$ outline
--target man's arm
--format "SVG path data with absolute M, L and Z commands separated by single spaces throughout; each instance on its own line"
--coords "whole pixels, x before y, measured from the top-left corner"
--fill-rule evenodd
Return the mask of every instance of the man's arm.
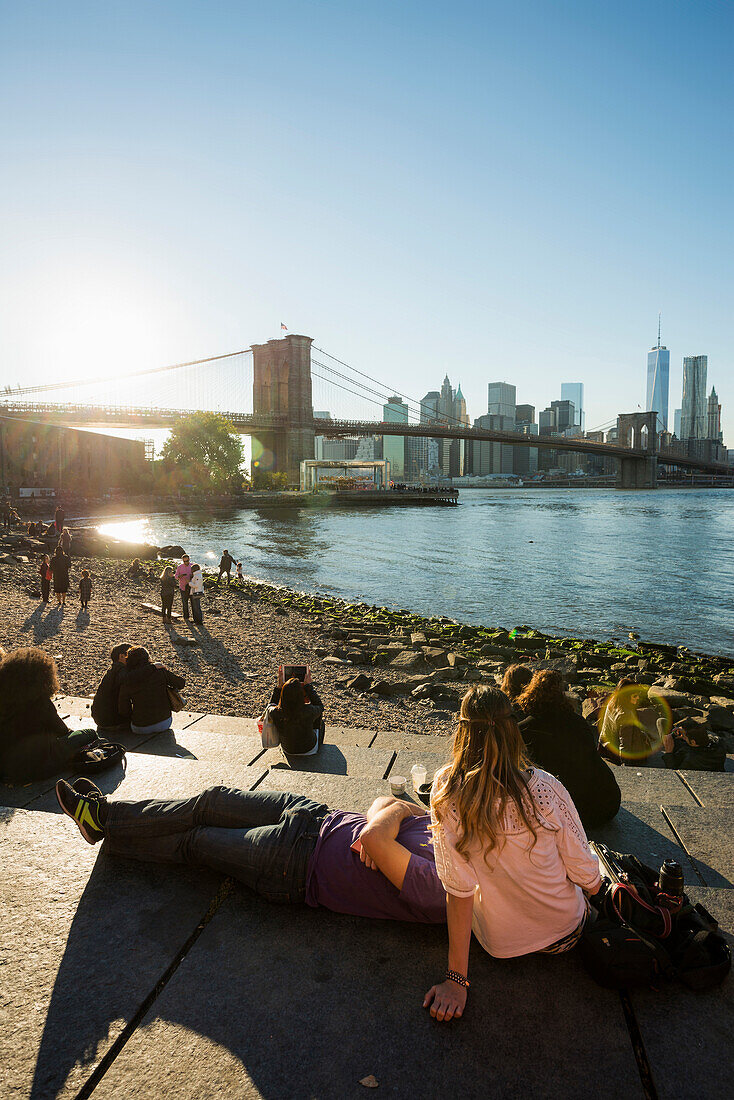
M 375 800 L 367 813 L 367 824 L 360 835 L 362 861 L 381 872 L 398 890 L 402 889 L 405 876 L 411 857 L 411 852 L 396 840 L 402 822 L 411 816 L 425 816 L 424 810 L 410 803 L 383 796 Z

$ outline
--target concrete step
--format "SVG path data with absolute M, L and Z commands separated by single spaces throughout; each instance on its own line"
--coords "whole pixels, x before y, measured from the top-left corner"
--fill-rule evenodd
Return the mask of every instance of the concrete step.
M 364 814 L 379 795 L 390 795 L 389 782 L 376 776 L 366 777 L 297 771 L 276 768 L 269 771 L 258 785 L 258 791 L 266 789 L 289 792 L 303 795 L 325 804 L 331 809 L 340 809 Z
M 390 751 L 340 745 L 324 744 L 317 755 L 300 757 L 286 757 L 280 748 L 268 750 L 258 761 L 258 765 L 264 765 L 274 770 L 320 774 L 347 775 L 354 777 L 383 778 L 390 767 L 394 754 Z

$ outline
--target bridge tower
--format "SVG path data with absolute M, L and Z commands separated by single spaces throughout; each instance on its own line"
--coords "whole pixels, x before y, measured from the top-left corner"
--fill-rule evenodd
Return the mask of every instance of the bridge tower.
M 621 489 L 657 489 L 658 442 L 657 425 L 658 415 L 656 411 L 619 414 L 617 422 L 619 444 L 646 453 L 618 459 L 618 466 L 616 488 Z
M 262 345 L 253 345 L 253 411 L 256 416 L 260 414 L 283 418 L 282 423 L 275 425 L 272 430 L 257 432 L 252 438 L 252 452 L 253 474 L 255 469 L 288 474 L 288 484 L 299 486 L 300 480 L 300 461 L 314 458 L 314 439 L 311 371 L 311 337 L 290 334 L 282 339 L 273 339 Z

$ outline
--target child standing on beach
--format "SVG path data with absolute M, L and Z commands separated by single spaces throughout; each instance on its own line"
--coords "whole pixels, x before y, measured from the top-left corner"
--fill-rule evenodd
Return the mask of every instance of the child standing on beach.
M 160 580 L 161 603 L 162 615 L 164 624 L 172 624 L 172 610 L 174 597 L 177 586 L 177 581 L 171 566 L 166 566 L 163 571 Z
M 89 569 L 83 569 L 81 578 L 79 584 L 79 589 L 81 608 L 84 612 L 88 610 L 88 603 L 92 593 L 92 583 Z
M 243 583 L 244 578 L 243 574 L 242 563 L 237 561 L 236 568 L 236 580 Z

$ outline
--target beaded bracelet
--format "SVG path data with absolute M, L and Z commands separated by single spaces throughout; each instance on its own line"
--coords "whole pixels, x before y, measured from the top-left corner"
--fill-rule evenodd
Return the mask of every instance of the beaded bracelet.
M 466 989 L 469 989 L 470 983 L 467 977 L 454 970 L 447 969 L 446 974 L 446 980 L 451 980 L 455 982 Z

